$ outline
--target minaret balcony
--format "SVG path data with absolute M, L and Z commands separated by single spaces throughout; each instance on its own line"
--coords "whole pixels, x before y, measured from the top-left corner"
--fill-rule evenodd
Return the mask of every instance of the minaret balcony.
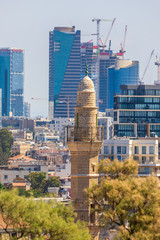
M 77 142 L 75 141 L 84 142 L 102 142 L 103 140 L 103 128 L 102 126 L 94 127 L 80 127 L 68 126 L 67 129 L 67 141 L 70 142 Z

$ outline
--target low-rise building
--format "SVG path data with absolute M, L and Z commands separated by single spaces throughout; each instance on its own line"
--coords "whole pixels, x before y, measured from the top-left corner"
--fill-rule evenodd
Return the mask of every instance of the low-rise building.
M 100 157 L 101 159 L 108 158 L 111 160 L 118 159 L 119 161 L 123 161 L 128 158 L 133 157 L 134 160 L 138 161 L 139 165 L 139 175 L 142 176 L 154 175 L 160 177 L 160 169 L 159 148 L 159 142 L 158 138 L 145 138 L 137 139 L 117 138 L 115 139 L 105 140 L 102 147 Z
M 20 141 L 18 142 L 14 142 L 13 146 L 12 144 L 11 152 L 13 153 L 17 153 L 17 152 L 23 155 L 25 155 L 25 153 L 29 150 L 30 150 L 31 145 L 30 144 L 25 142 Z
M 33 172 L 42 172 L 46 173 L 46 179 L 48 179 L 48 165 L 43 165 L 45 164 L 40 162 L 36 164 L 34 163 L 33 165 L 32 163 L 28 164 L 22 163 L 23 164 L 16 166 L 18 167 L 13 167 L 9 165 L 10 166 L 0 166 L 0 182 L 5 185 L 12 183 L 15 178 L 19 177 L 25 179 L 27 175 L 28 175 Z

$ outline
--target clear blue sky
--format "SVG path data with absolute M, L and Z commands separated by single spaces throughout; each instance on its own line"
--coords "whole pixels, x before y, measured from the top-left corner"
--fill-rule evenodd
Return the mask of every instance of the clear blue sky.
M 112 41 L 112 49 L 118 51 L 124 36 L 124 26 L 128 25 L 126 41 L 126 53 L 125 58 L 140 61 L 140 76 L 142 76 L 152 50 L 155 49 L 155 53 L 160 54 L 160 16 L 159 12 L 160 8 L 160 0 L 109 0 L 80 0 L 20 0 L 0 0 L 0 47 L 13 47 L 25 49 L 25 84 L 24 97 L 25 101 L 31 102 L 31 114 L 34 118 L 36 115 L 47 116 L 48 112 L 48 68 L 49 30 L 53 30 L 54 26 L 70 26 L 75 25 L 76 29 L 80 29 L 82 33 L 82 40 L 86 41 L 92 39 L 93 36 L 88 35 L 96 32 L 96 24 L 91 21 L 93 17 L 98 18 L 112 19 L 116 17 L 116 21 L 110 37 Z M 152 84 L 157 77 L 157 69 L 154 64 L 155 56 L 153 56 L 144 80 L 146 84 Z M 110 22 L 101 22 L 101 34 L 103 41 L 106 37 L 110 26 Z M 31 97 L 43 99 L 39 101 L 31 101 Z

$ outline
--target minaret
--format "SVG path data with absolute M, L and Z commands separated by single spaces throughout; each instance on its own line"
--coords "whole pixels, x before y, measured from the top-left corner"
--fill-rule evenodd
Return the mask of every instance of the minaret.
M 87 71 L 85 76 L 80 82 L 77 94 L 77 104 L 75 108 L 75 121 L 74 132 L 71 134 L 68 133 L 68 145 L 71 155 L 71 198 L 73 202 L 75 211 L 77 213 L 78 219 L 86 221 L 90 230 L 94 240 L 98 240 L 99 230 L 95 213 L 91 210 L 92 206 L 87 203 L 87 199 L 86 194 L 84 190 L 90 187 L 94 184 L 98 184 L 98 174 L 97 170 L 98 160 L 99 153 L 102 145 L 103 136 L 102 135 L 102 128 L 98 126 L 98 120 L 95 93 L 94 85 L 91 79 L 87 75 Z

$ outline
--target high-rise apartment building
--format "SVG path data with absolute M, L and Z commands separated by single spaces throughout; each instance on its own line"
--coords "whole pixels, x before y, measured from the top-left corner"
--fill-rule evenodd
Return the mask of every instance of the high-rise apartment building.
M 121 85 L 131 84 L 132 85 L 138 85 L 139 81 L 139 63 L 138 61 L 134 61 L 121 59 L 116 59 L 115 64 L 112 66 L 108 68 L 108 91 L 109 89 L 107 96 L 107 108 L 113 108 L 114 106 L 114 94 L 120 94 L 121 91 L 120 86 Z
M 110 50 L 106 50 L 105 52 L 100 52 L 99 56 L 98 57 L 98 90 L 97 88 L 98 93 L 99 109 L 100 112 L 105 112 L 105 109 L 109 108 L 109 104 L 108 97 L 111 93 L 110 92 L 108 74 L 108 68 L 113 65 L 114 65 L 117 58 L 117 54 L 112 54 L 114 53 Z
M 19 49 L 9 48 L 1 48 L 0 51 L 0 87 L 2 90 L 2 115 L 5 116 L 23 116 L 23 100 L 24 78 L 24 54 L 23 50 Z
M 156 135 L 160 138 L 160 84 L 156 85 L 121 85 L 121 91 L 122 89 L 121 95 L 115 95 L 114 98 L 114 135 L 120 137 L 126 136 L 129 137 L 152 137 Z
M 97 53 L 97 47 L 93 45 L 93 42 L 89 41 L 87 42 L 85 42 L 81 43 L 81 74 L 80 78 L 83 79 L 81 78 L 85 77 L 86 71 L 86 65 L 88 69 L 88 74 L 91 78 L 94 83 L 95 87 L 96 94 L 97 94 L 98 84 L 98 70 Z
M 74 108 L 76 104 L 76 96 L 80 79 L 80 30 L 75 31 L 75 27 L 55 27 L 54 30 L 49 32 L 49 118 L 58 117 L 74 117 Z
M 24 117 L 29 118 L 30 118 L 30 103 L 26 102 L 24 102 Z

